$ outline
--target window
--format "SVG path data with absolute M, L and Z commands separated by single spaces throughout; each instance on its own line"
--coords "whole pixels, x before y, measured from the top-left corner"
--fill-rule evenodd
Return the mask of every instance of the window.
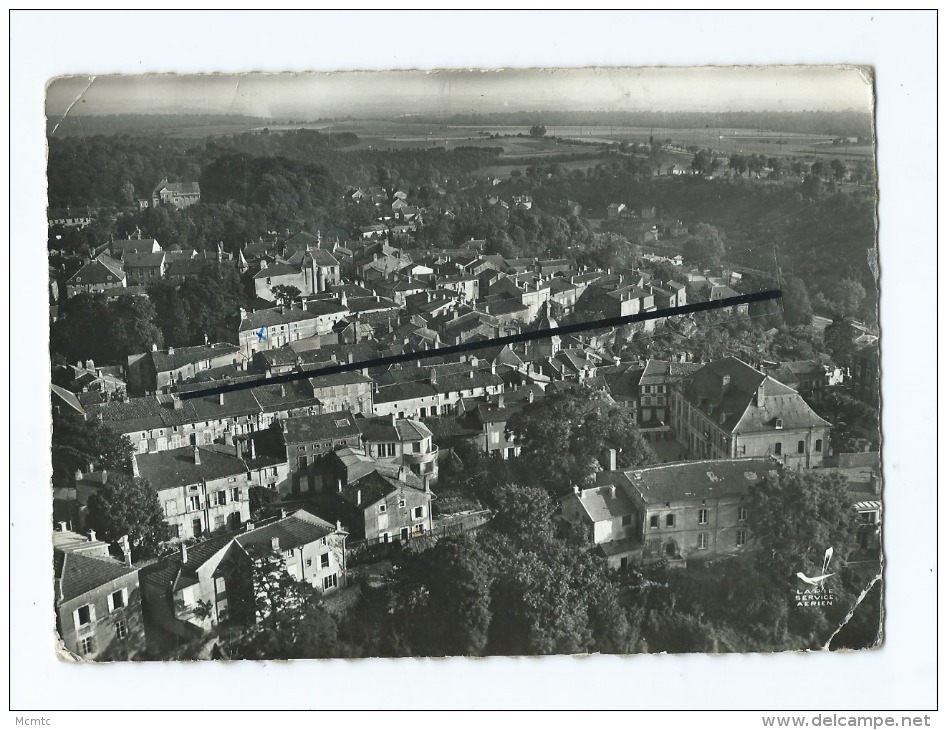
M 323 582 L 323 590 L 328 590 L 337 587 L 338 583 L 337 578 L 337 574 L 333 574 L 328 576 L 324 577 Z
M 306 567 L 311 567 L 312 563 L 312 559 L 309 559 L 307 558 L 305 563 Z
M 650 527 L 653 528 L 658 528 L 659 526 L 659 516 L 653 514 L 650 518 Z
M 652 556 L 656 556 L 660 554 L 661 550 L 661 540 L 648 540 L 647 545 L 648 554 Z
M 189 507 L 190 511 L 196 511 L 201 509 L 200 496 L 198 495 L 194 495 L 189 498 Z
M 621 522 L 622 526 L 627 526 L 631 525 L 631 515 L 623 515 L 621 519 Z
M 777 457 L 778 456 L 782 454 L 782 445 L 779 441 L 774 444 L 774 453 Z
M 379 513 L 384 513 L 388 510 L 386 504 L 380 504 L 379 507 Z
M 87 655 L 92 653 L 95 651 L 94 642 L 94 638 L 90 636 L 83 638 L 80 642 L 80 654 Z
M 215 589 L 217 594 L 223 594 L 226 590 L 226 582 L 224 576 L 217 576 L 215 579 Z
M 402 508 L 406 506 L 406 502 L 405 499 L 401 498 L 403 499 L 399 499 L 398 506 L 400 508 Z
M 200 537 L 203 532 L 203 525 L 201 519 L 194 519 L 192 522 L 192 532 L 194 537 Z
M 743 521 L 747 520 L 747 508 L 742 506 L 738 508 L 738 520 Z
M 708 547 L 708 533 L 698 533 L 698 543 L 697 547 L 701 550 L 706 550 Z
M 305 455 L 301 457 L 298 457 L 297 461 L 299 470 L 303 470 L 307 468 L 308 463 L 308 459 Z
M 675 515 L 671 514 L 667 514 L 669 515 L 666 515 L 666 526 L 669 527 L 673 527 L 675 524 Z
M 298 452 L 305 452 L 306 450 L 306 446 L 304 445 L 302 446 L 298 446 L 297 449 Z
M 320 556 L 320 567 L 325 568 L 329 567 L 329 553 L 322 553 Z
M 708 519 L 709 511 L 706 509 L 698 509 L 698 524 L 704 525 L 708 523 Z
M 80 607 L 75 613 L 75 621 L 77 628 L 90 625 L 94 617 L 94 608 L 91 604 Z
M 820 453 L 822 452 L 822 439 L 817 439 L 815 442 L 815 452 Z
M 803 440 L 799 440 L 797 444 L 797 453 L 800 454 L 804 454 L 805 452 L 805 441 Z
M 737 531 L 736 536 L 736 546 L 739 547 L 745 546 L 746 542 L 747 536 L 746 530 L 741 529 Z
M 124 588 L 111 594 L 108 599 L 108 604 L 110 612 L 123 608 L 126 604 L 126 592 Z
M 225 524 L 225 519 L 224 515 L 214 515 L 214 529 L 219 530 L 223 529 Z
M 226 490 L 220 490 L 215 493 L 216 500 L 215 500 L 214 504 L 218 506 L 223 506 L 227 504 L 227 497 Z
M 414 513 L 414 519 L 420 519 L 424 517 L 424 506 L 419 506 L 414 508 L 413 515 Z
M 177 514 L 177 505 L 176 500 L 166 500 L 164 506 L 166 516 L 173 516 Z
M 241 492 L 240 488 L 233 488 L 229 491 L 231 491 L 231 501 L 236 502 L 240 501 L 241 496 Z
M 628 566 L 628 557 L 624 557 L 620 559 L 620 568 L 625 570 Z
M 170 535 L 172 539 L 180 539 L 180 526 L 176 524 L 172 524 L 168 526 L 170 530 Z
M 128 632 L 127 626 L 127 622 L 123 619 L 118 621 L 115 625 L 116 635 L 119 640 L 123 640 L 127 638 Z

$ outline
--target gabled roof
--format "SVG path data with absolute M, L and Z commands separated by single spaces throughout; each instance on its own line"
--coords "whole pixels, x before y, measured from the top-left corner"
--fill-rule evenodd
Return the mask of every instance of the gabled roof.
M 54 384 L 50 384 L 50 388 L 53 396 L 53 403 L 55 404 L 58 398 L 75 411 L 80 414 L 85 413 L 85 410 L 75 394 Z
M 814 426 L 829 426 L 830 424 L 815 413 L 795 390 L 777 381 L 734 357 L 729 357 L 705 365 L 690 377 L 684 388 L 684 396 L 692 404 L 708 412 L 713 405 L 713 415 L 724 430 L 731 433 L 775 429 L 777 419 L 781 419 L 784 429 Z M 764 397 L 761 403 L 756 403 L 756 394 L 761 389 Z
M 294 513 L 278 521 L 238 535 L 234 538 L 235 542 L 245 548 L 252 545 L 261 545 L 271 546 L 274 538 L 279 538 L 279 550 L 286 550 L 310 544 L 336 532 L 336 526 L 304 510 L 299 510 Z
M 180 487 L 199 483 L 203 480 L 212 480 L 245 474 L 249 470 L 243 460 L 217 450 L 199 446 L 197 447 L 185 447 L 156 453 L 135 455 L 140 476 L 147 481 L 158 491 Z M 195 451 L 200 454 L 200 464 L 195 463 Z
M 116 267 L 112 267 L 99 260 L 93 260 L 83 265 L 80 269 L 67 280 L 67 284 L 71 283 L 78 284 L 116 284 L 121 282 L 125 277 L 124 272 L 120 266 Z
M 137 568 L 128 567 L 119 561 L 102 557 L 95 557 L 78 552 L 68 552 L 54 551 L 54 565 L 56 574 L 57 596 L 57 603 L 62 603 L 79 597 L 117 579 L 137 573 Z
M 174 348 L 172 352 L 167 350 L 148 352 L 158 373 L 172 371 L 185 366 L 214 358 L 230 356 L 239 356 L 240 350 L 238 346 L 227 343 L 213 343 L 215 344 L 178 348 Z
M 296 265 L 281 261 L 277 261 L 261 268 L 258 272 L 253 275 L 253 279 L 259 279 L 274 278 L 284 276 L 297 276 L 301 275 L 301 269 Z
M 161 251 L 155 253 L 147 252 L 137 253 L 139 252 L 131 252 L 126 250 L 122 256 L 122 262 L 125 267 L 148 268 L 155 268 L 159 267 L 165 262 L 166 258 L 165 252 Z
M 438 390 L 428 382 L 406 382 L 385 386 L 379 387 L 375 395 L 374 402 L 378 404 L 393 402 L 409 401 L 415 399 L 433 397 L 437 395 Z

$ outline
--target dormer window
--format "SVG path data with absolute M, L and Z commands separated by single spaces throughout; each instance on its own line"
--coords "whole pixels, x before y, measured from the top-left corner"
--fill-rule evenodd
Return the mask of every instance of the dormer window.
M 778 429 L 782 429 L 783 427 L 783 419 L 779 418 L 775 418 L 775 428 Z

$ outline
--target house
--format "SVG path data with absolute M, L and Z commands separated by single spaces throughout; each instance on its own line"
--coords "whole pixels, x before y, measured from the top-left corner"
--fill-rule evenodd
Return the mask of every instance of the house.
M 533 202 L 531 196 L 525 195 L 513 196 L 513 205 L 516 209 L 523 210 L 532 210 Z
M 706 280 L 698 283 L 696 287 L 700 294 L 708 301 L 717 301 L 728 298 L 741 296 L 740 294 L 728 286 Z M 728 314 L 748 314 L 749 303 L 744 303 L 721 308 L 722 311 Z
M 361 434 L 361 440 L 365 453 L 380 464 L 397 467 L 405 466 L 422 480 L 423 485 L 430 486 L 436 484 L 438 473 L 438 447 L 433 442 L 431 431 L 419 420 L 409 419 L 399 419 L 394 415 L 387 417 L 360 418 L 356 421 Z
M 80 293 L 95 294 L 127 286 L 127 278 L 122 263 L 103 253 L 98 255 L 95 259 L 87 260 L 81 268 L 66 281 L 66 294 L 68 298 Z
M 670 391 L 673 384 L 694 373 L 701 366 L 691 363 L 680 363 L 649 359 L 646 363 L 638 382 L 639 398 L 637 411 L 639 425 L 643 436 L 647 439 L 664 439 L 673 437 L 670 425 Z
M 296 581 L 307 583 L 321 593 L 330 593 L 346 585 L 346 533 L 340 528 L 302 509 L 273 522 L 235 535 L 225 535 L 193 545 L 182 543 L 179 554 L 160 560 L 141 571 L 142 592 L 147 610 L 157 626 L 177 636 L 192 640 L 219 624 L 251 625 L 266 615 L 274 597 L 268 589 L 269 565 L 278 564 Z
M 366 544 L 389 543 L 399 541 L 403 544 L 430 533 L 432 528 L 431 502 L 434 497 L 428 486 L 405 466 L 395 467 L 380 464 L 362 451 L 346 447 L 333 452 L 326 460 L 326 489 L 335 493 L 344 516 L 341 523 L 350 525 L 353 539 L 364 540 Z
M 853 352 L 851 368 L 851 386 L 853 394 L 864 402 L 875 405 L 879 402 L 881 393 L 880 388 L 880 357 L 877 342 L 869 342 Z
M 365 240 L 385 237 L 388 229 L 386 225 L 382 224 L 372 224 L 372 225 L 361 227 L 357 230 L 361 238 Z
M 47 212 L 48 224 L 49 227 L 57 226 L 82 228 L 92 223 L 92 213 L 90 209 L 86 208 L 71 208 L 67 207 L 62 209 L 49 208 Z
M 133 458 L 135 473 L 155 488 L 173 539 L 198 538 L 209 532 L 234 531 L 250 519 L 248 467 L 241 454 L 232 447 L 209 445 L 205 446 L 189 446 L 151 454 L 136 454 Z
M 321 300 L 315 300 L 249 312 L 241 307 L 238 314 L 227 318 L 218 327 L 217 335 L 221 341 L 238 345 L 245 358 L 252 359 L 255 352 L 277 348 L 294 341 L 331 333 L 334 326 L 348 314 L 348 308 L 343 304 Z
M 166 254 L 163 250 L 154 253 L 146 252 L 138 253 L 125 250 L 122 257 L 122 262 L 127 278 L 128 286 L 143 286 L 164 277 L 166 264 Z
M 509 393 L 501 393 L 494 396 L 488 396 L 486 403 L 470 404 L 475 406 L 472 410 L 472 423 L 478 425 L 481 432 L 480 443 L 484 452 L 491 456 L 506 459 L 518 457 L 522 446 L 516 441 L 516 435 L 507 429 L 507 421 L 522 409 L 524 405 L 533 403 L 537 393 L 542 391 L 536 386 L 525 386 Z
M 165 177 L 156 186 L 152 192 L 151 199 L 151 207 L 156 207 L 160 204 L 171 205 L 177 208 L 185 208 L 200 202 L 200 185 L 196 182 L 183 182 L 169 183 Z
M 684 566 L 688 560 L 704 560 L 737 555 L 750 548 L 752 538 L 748 526 L 750 488 L 781 468 L 777 461 L 764 457 L 685 462 L 624 470 L 617 469 L 615 450 L 610 450 L 608 469 L 596 473 L 596 486 L 588 489 L 577 488 L 561 501 L 564 518 L 589 529 L 593 540 L 614 568 L 623 568 L 632 563 L 645 563 L 667 560 L 672 567 Z
M 423 418 L 436 415 L 446 415 L 455 411 L 461 399 L 500 394 L 505 386 L 502 377 L 497 375 L 495 364 L 483 369 L 475 359 L 467 363 L 460 363 L 448 368 L 443 366 L 429 368 L 425 377 L 413 369 L 407 372 L 410 379 L 387 385 L 379 385 L 375 394 L 374 405 L 375 415 L 391 416 L 396 414 L 398 418 Z
M 824 399 L 828 382 L 828 369 L 818 362 L 809 360 L 810 361 L 788 361 L 762 369 L 767 375 L 794 389 L 809 403 L 820 404 Z
M 322 485 L 319 473 L 323 458 L 337 449 L 348 446 L 355 447 L 360 446 L 360 430 L 350 410 L 324 414 L 300 416 L 285 419 L 280 423 L 285 447 L 285 455 L 290 471 L 290 478 L 278 487 L 283 498 L 320 490 Z
M 53 533 L 53 557 L 55 594 L 56 627 L 60 640 L 67 651 L 86 660 L 110 661 L 134 659 L 144 647 L 144 632 L 138 570 L 131 565 L 129 551 L 125 563 L 111 558 L 107 543 L 96 540 L 94 531 L 88 537 L 62 530 Z
M 623 203 L 611 203 L 606 210 L 606 218 L 609 220 L 615 220 L 621 218 L 627 209 L 626 205 Z
M 122 261 L 125 255 L 131 253 L 158 253 L 162 251 L 162 248 L 156 239 L 142 238 L 139 230 L 135 238 L 111 241 L 109 244 L 109 250 L 112 257 Z
M 820 466 L 827 451 L 831 424 L 816 414 L 799 393 L 734 357 L 729 357 L 705 365 L 675 385 L 671 391 L 670 416 L 676 439 L 693 458 L 772 457 L 791 468 L 812 468 Z
M 203 371 L 226 365 L 239 365 L 243 367 L 246 359 L 237 345 L 226 343 L 211 344 L 180 348 L 169 347 L 165 350 L 159 350 L 154 345 L 151 352 L 129 356 L 127 369 L 130 394 L 137 395 L 160 392 L 168 392 L 175 383 L 193 378 Z
M 272 291 L 275 286 L 293 286 L 304 296 L 325 292 L 341 281 L 340 265 L 337 259 L 328 251 L 319 248 L 296 251 L 286 260 L 278 259 L 269 264 L 265 259 L 260 259 L 257 271 L 251 275 L 255 296 L 273 302 L 276 298 Z

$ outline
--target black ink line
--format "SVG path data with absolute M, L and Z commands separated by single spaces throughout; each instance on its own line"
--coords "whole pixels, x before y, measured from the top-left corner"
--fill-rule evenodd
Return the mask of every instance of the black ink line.
M 781 289 L 759 292 L 630 315 L 615 317 L 521 333 L 517 334 L 408 353 L 387 356 L 311 370 L 269 376 L 263 379 L 240 383 L 232 383 L 178 394 L 181 400 L 188 400 L 275 384 L 279 384 L 360 370 L 472 352 L 485 349 L 545 339 L 555 336 L 568 335 L 668 317 L 715 310 L 745 304 L 767 301 L 781 298 Z

